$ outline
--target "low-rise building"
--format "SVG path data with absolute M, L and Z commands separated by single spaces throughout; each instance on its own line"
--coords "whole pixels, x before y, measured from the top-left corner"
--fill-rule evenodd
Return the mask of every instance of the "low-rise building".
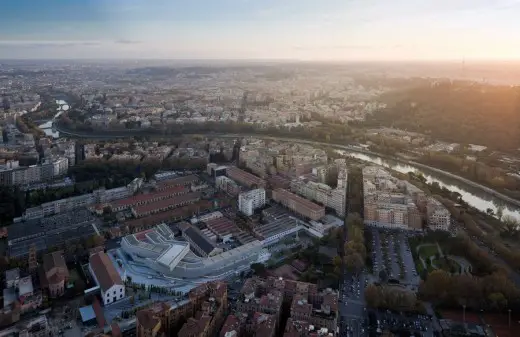
M 65 286 L 69 277 L 69 272 L 65 262 L 65 260 L 61 251 L 57 251 L 43 256 L 43 263 L 39 271 L 41 287 L 48 290 L 49 296 L 52 298 L 58 297 L 63 295 L 65 291 Z
M 93 277 L 100 289 L 102 298 L 105 305 L 118 301 L 125 297 L 125 286 L 119 274 L 107 254 L 103 252 L 99 252 L 90 256 L 89 269 Z

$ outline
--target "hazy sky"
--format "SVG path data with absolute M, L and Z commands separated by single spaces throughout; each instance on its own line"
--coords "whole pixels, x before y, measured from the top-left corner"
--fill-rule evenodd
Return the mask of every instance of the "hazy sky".
M 257 59 L 352 60 L 367 59 L 373 60 L 420 59 L 520 59 L 520 0 L 0 0 L 0 58 L 104 58 Z

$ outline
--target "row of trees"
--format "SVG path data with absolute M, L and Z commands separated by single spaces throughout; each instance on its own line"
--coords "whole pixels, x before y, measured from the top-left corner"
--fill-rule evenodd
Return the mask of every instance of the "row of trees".
M 520 180 L 512 176 L 508 175 L 508 171 L 499 167 L 493 166 L 477 161 L 467 159 L 464 157 L 459 157 L 449 154 L 434 152 L 428 152 L 417 161 L 430 166 L 445 170 L 490 187 L 496 190 L 500 191 L 513 197 L 520 197 Z
M 398 286 L 369 284 L 365 289 L 365 299 L 368 306 L 377 309 L 388 309 L 397 311 L 410 312 L 417 311 L 418 306 L 416 294 L 414 292 Z
M 347 229 L 347 241 L 344 245 L 344 252 L 343 261 L 347 270 L 354 272 L 359 272 L 364 268 L 367 251 L 365 246 L 364 225 L 363 221 L 358 213 L 350 213 L 345 220 L 345 225 Z
M 482 277 L 477 277 L 467 274 L 452 274 L 448 273 L 443 270 L 435 270 L 429 274 L 427 280 L 420 284 L 418 295 L 422 299 L 444 307 L 460 308 L 465 305 L 468 309 L 480 310 L 481 309 L 490 309 L 498 311 L 518 306 L 520 297 L 520 292 L 513 282 L 508 278 L 506 273 L 498 271 Z
M 512 250 L 505 245 L 500 237 L 485 231 L 477 223 L 475 219 L 477 211 L 472 209 L 464 203 L 459 193 L 451 192 L 437 183 L 427 184 L 422 176 L 410 173 L 408 176 L 415 185 L 424 190 L 431 190 L 431 192 L 442 194 L 445 198 L 438 196 L 435 197 L 441 201 L 443 205 L 447 207 L 453 218 L 463 225 L 469 236 L 475 236 L 489 248 L 495 252 L 510 266 L 515 269 L 520 269 L 520 253 Z M 473 271 L 479 270 L 483 273 L 488 273 L 499 268 L 486 251 L 476 245 L 468 236 L 461 233 L 459 236 L 461 241 L 458 247 L 462 248 L 461 255 L 468 257 L 471 261 L 473 265 Z M 517 233 L 517 221 L 508 217 L 502 217 L 502 208 L 498 208 L 497 214 L 503 220 L 504 232 L 508 234 Z M 498 223 L 500 221 L 488 216 L 489 221 Z M 486 210 L 487 215 L 494 215 L 492 210 Z M 463 206 L 456 206 L 456 203 Z

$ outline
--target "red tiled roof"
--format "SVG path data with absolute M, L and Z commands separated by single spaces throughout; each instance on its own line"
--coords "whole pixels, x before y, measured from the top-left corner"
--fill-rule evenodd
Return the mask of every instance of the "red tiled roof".
M 202 212 L 208 210 L 212 208 L 212 203 L 206 200 L 202 200 L 192 204 L 184 206 L 168 211 L 159 213 L 145 217 L 144 218 L 125 221 L 125 225 L 129 227 L 136 227 L 151 226 L 156 225 L 163 222 L 168 221 L 175 219 L 185 218 L 190 216 L 197 212 Z
M 157 189 L 162 189 L 166 188 L 170 186 L 178 186 L 185 185 L 189 183 L 197 181 L 199 179 L 197 176 L 193 175 L 188 175 L 190 176 L 186 176 L 167 180 L 159 182 L 157 185 Z
M 143 194 L 123 199 L 117 200 L 111 203 L 111 207 L 128 207 L 134 205 L 138 203 L 147 203 L 157 198 L 161 199 L 168 198 L 171 194 L 176 193 L 185 193 L 190 192 L 188 188 L 180 186 L 173 186 L 162 191 L 147 194 Z
M 290 199 L 304 207 L 305 207 L 311 210 L 318 211 L 322 211 L 323 207 L 308 200 L 290 192 L 284 189 L 278 188 L 274 190 L 279 196 L 279 199 Z
M 235 167 L 228 167 L 226 171 L 228 176 L 233 179 L 239 180 L 241 183 L 250 185 L 255 184 L 261 186 L 265 184 L 265 181 L 257 176 L 240 169 Z
M 174 197 L 158 201 L 142 205 L 134 206 L 133 208 L 136 214 L 141 214 L 153 211 L 162 209 L 172 205 L 174 206 L 184 202 L 199 200 L 201 196 L 201 192 L 193 192 L 187 194 L 175 196 Z
M 103 252 L 98 253 L 94 254 L 90 257 L 90 262 L 92 270 L 93 271 L 101 289 L 105 291 L 109 289 L 114 285 L 123 285 L 121 278 L 107 254 Z
M 93 309 L 96 315 L 97 322 L 99 327 L 102 328 L 106 325 L 106 320 L 104 316 L 103 309 L 102 311 L 101 305 L 97 297 L 94 297 L 94 300 L 92 304 Z

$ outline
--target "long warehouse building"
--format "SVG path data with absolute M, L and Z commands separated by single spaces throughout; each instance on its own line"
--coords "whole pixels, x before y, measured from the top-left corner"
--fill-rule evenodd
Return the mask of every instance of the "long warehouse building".
M 284 189 L 278 188 L 272 191 L 272 196 L 273 200 L 281 204 L 296 213 L 312 220 L 318 220 L 322 218 L 325 214 L 325 208 Z

